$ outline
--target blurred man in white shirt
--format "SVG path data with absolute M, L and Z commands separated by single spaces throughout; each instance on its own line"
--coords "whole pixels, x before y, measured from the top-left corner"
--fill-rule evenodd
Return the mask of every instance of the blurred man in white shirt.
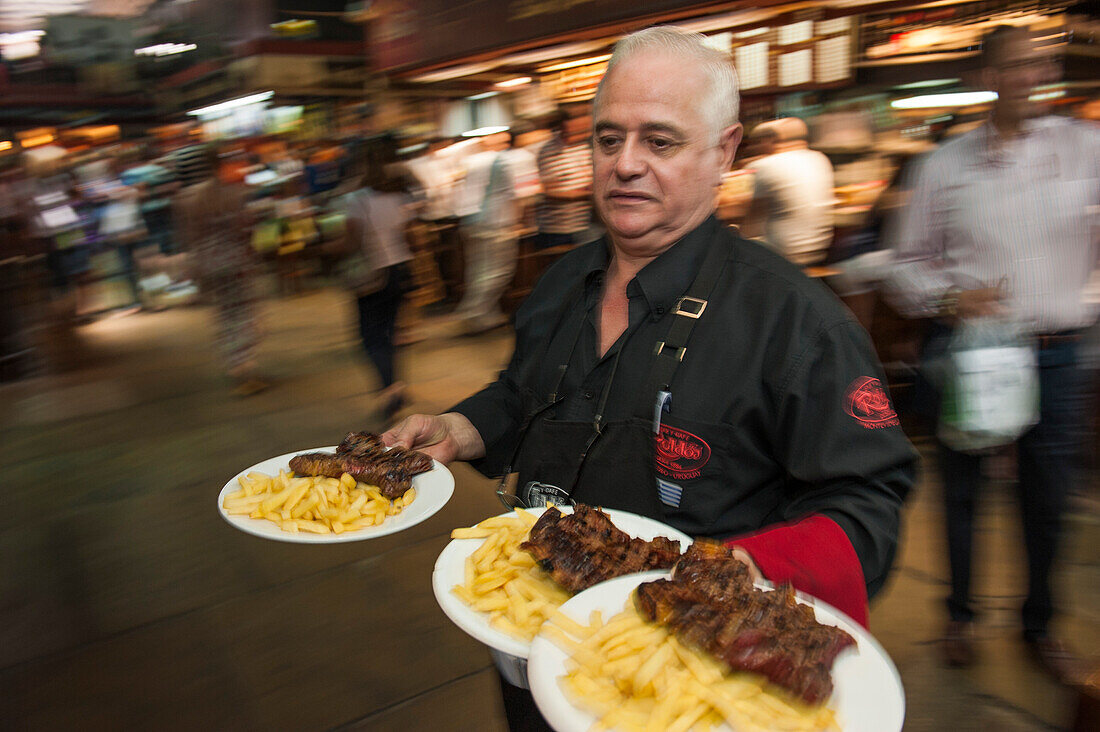
M 791 117 L 767 123 L 775 133 L 774 152 L 756 161 L 754 165 L 755 177 L 753 200 L 742 231 L 744 235 L 753 238 L 762 237 L 765 242 L 792 262 L 805 266 L 816 264 L 825 259 L 833 234 L 832 214 L 834 177 L 832 165 L 825 155 L 808 147 L 808 129 L 802 120 Z

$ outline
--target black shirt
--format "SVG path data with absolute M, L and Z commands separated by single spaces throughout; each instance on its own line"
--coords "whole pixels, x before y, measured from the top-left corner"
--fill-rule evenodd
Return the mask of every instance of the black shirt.
M 702 472 L 672 470 L 663 475 L 683 496 L 669 511 L 677 526 L 694 535 L 726 538 L 821 512 L 843 528 L 859 557 L 869 589 L 877 590 L 889 569 L 896 546 L 900 505 L 914 478 L 916 456 L 886 398 L 871 341 L 829 289 L 762 245 L 737 237 L 712 217 L 646 266 L 628 285 L 628 328 L 605 356 L 599 357 L 595 322 L 609 251 L 605 239 L 577 248 L 555 262 L 516 314 L 516 346 L 511 362 L 496 382 L 453 408 L 468 418 L 482 436 L 488 454 L 477 466 L 487 475 L 501 472 L 512 454 L 523 417 L 548 398 L 563 363 L 568 365 L 554 419 L 586 422 L 594 418 L 601 393 L 610 381 L 605 419 L 610 422 L 652 412 L 656 394 L 644 394 L 655 344 L 664 338 L 677 302 L 693 281 L 709 247 L 727 247 L 729 256 L 703 316 L 697 321 L 686 354 L 672 381 L 670 410 L 661 418 L 664 427 L 706 444 L 710 454 Z

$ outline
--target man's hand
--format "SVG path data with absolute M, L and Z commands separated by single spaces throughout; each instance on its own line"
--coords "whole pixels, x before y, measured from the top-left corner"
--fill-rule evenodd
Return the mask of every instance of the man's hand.
M 1004 313 L 1004 307 L 1001 303 L 1001 289 L 996 287 L 959 291 L 955 308 L 955 318 L 959 320 L 998 315 Z
M 418 450 L 445 464 L 458 460 L 465 461 L 482 457 L 485 453 L 485 445 L 479 433 L 466 417 L 457 413 L 447 413 L 439 416 L 418 414 L 407 417 L 380 437 L 387 446 Z
M 743 549 L 737 546 L 731 547 L 733 557 L 745 563 L 749 568 L 751 576 L 754 582 L 762 581 L 766 579 L 763 575 L 750 555 Z

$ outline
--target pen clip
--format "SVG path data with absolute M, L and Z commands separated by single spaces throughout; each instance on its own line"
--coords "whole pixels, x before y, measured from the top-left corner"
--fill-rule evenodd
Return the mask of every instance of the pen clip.
M 662 413 L 670 411 L 671 397 L 670 391 L 662 390 L 657 393 L 657 397 L 654 408 L 653 428 L 654 434 L 659 434 L 662 421 Z

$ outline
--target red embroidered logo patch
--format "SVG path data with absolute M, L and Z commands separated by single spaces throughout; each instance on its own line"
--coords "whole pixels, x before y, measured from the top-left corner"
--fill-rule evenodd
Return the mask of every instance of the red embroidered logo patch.
M 861 423 L 865 428 L 874 429 L 899 425 L 899 419 L 891 405 L 887 394 L 880 381 L 876 378 L 863 376 L 854 380 L 848 389 L 845 400 L 845 412 Z
M 655 466 L 657 471 L 665 475 L 679 479 L 690 479 L 698 477 L 711 456 L 711 449 L 705 441 L 694 434 L 662 423 L 659 434 L 655 436 Z

